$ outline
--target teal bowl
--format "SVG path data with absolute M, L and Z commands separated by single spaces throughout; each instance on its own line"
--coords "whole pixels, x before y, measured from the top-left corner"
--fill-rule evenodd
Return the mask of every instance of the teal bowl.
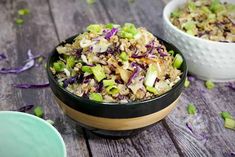
M 61 136 L 57 130 L 50 124 L 42 119 L 32 115 L 25 113 L 10 111 L 1 111 L 0 114 L 0 156 L 3 157 L 66 157 L 66 148 L 63 140 Z

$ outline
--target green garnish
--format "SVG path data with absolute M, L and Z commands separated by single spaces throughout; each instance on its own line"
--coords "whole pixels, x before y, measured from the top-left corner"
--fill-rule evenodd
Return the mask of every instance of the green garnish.
M 49 124 L 54 125 L 54 121 L 50 120 L 49 118 L 48 120 L 46 120 Z
M 196 33 L 196 28 L 197 30 L 196 25 L 194 21 L 189 21 L 187 22 L 182 24 L 182 28 L 184 28 L 188 34 L 195 35 Z
M 150 64 L 148 68 L 144 82 L 144 83 L 146 87 L 153 87 L 155 81 L 158 75 L 158 71 L 157 66 L 156 64 Z
M 120 36 L 124 38 L 133 39 L 135 36 L 136 35 L 138 34 L 138 30 L 136 28 L 134 24 L 129 23 L 125 23 L 120 32 Z
M 121 25 L 110 23 L 109 23 L 104 26 L 109 29 L 115 28 L 119 28 L 120 26 Z
M 225 9 L 223 5 L 219 3 L 221 2 L 218 0 L 212 0 L 212 2 L 210 6 L 210 10 L 214 13 L 217 13 L 223 11 Z
M 53 68 L 56 72 L 60 72 L 64 70 L 63 69 L 65 68 L 65 66 L 64 62 L 60 61 L 56 61 L 58 62 L 53 63 Z
M 214 88 L 215 86 L 215 85 L 212 81 L 208 80 L 205 82 L 205 84 L 206 88 L 210 90 Z
M 24 20 L 19 18 L 18 17 L 15 21 L 17 25 L 22 25 L 24 22 Z
M 190 1 L 188 3 L 188 8 L 190 12 L 193 12 L 196 8 L 196 6 L 194 2 Z
M 158 95 L 158 93 L 157 89 L 153 87 L 148 86 L 147 85 L 146 90 L 156 95 L 157 93 Z
M 95 0 L 86 0 L 87 4 L 89 4 L 90 5 L 95 3 L 97 1 Z
M 87 31 L 89 31 L 93 33 L 100 33 L 102 29 L 102 27 L 98 24 L 92 24 L 87 27 Z
M 126 52 L 121 52 L 120 56 L 119 56 L 122 61 L 128 61 L 128 57 L 129 58 Z
M 195 115 L 197 111 L 197 110 L 193 103 L 189 103 L 191 104 L 188 104 L 187 108 L 188 114 Z
M 104 87 L 116 85 L 116 82 L 113 80 L 103 80 L 103 83 Z
M 174 56 L 175 52 L 172 50 L 168 51 L 168 53 L 172 56 Z
M 42 56 L 37 59 L 38 63 L 42 63 L 44 59 L 44 57 Z
M 36 106 L 38 107 L 35 107 L 33 111 L 34 112 L 34 116 L 35 114 L 36 116 L 41 118 L 41 116 L 42 118 L 44 113 L 41 107 L 40 106 Z
M 233 119 L 232 115 L 228 112 L 227 112 L 224 111 L 220 113 L 221 117 L 225 120 L 227 118 Z
M 119 90 L 117 86 L 115 85 L 111 85 L 107 87 L 106 90 L 108 94 L 115 95 L 119 93 Z
M 180 54 L 176 54 L 176 55 L 173 62 L 173 67 L 178 68 L 176 69 L 180 68 L 182 63 L 183 63 L 183 59 L 181 55 Z
M 66 68 L 70 69 L 74 67 L 75 63 L 75 59 L 76 60 L 74 56 L 69 56 L 68 58 L 67 56 L 66 63 Z
M 92 73 L 91 67 L 89 66 L 82 66 L 81 69 L 83 72 Z
M 175 18 L 181 17 L 179 16 L 183 13 L 179 10 L 181 9 L 176 9 L 178 10 L 173 11 L 171 14 L 172 17 L 177 17 Z
M 21 15 L 25 15 L 29 14 L 30 10 L 29 12 L 29 9 L 20 9 L 19 11 L 18 9 L 18 14 Z
M 226 118 L 224 124 L 225 129 L 226 128 L 235 130 L 235 120 L 234 119 Z
M 92 100 L 102 102 L 103 100 L 103 98 L 101 94 L 99 93 L 90 93 L 89 95 L 89 99 Z
M 190 82 L 186 76 L 186 78 L 184 83 L 184 87 L 187 88 L 190 86 Z
M 106 78 L 106 76 L 104 70 L 99 63 L 98 65 L 97 65 L 93 67 L 91 67 L 92 72 L 94 75 L 96 80 L 99 82 L 105 78 Z

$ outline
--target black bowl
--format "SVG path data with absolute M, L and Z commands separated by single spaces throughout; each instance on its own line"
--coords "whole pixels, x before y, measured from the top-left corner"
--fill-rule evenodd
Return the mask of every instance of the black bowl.
M 111 103 L 102 103 L 90 100 L 88 98 L 80 97 L 68 91 L 59 85 L 51 71 L 50 68 L 54 62 L 58 60 L 59 55 L 56 49 L 53 50 L 48 59 L 47 66 L 47 72 L 51 88 L 55 96 L 57 102 L 63 111 L 70 117 L 79 123 L 79 124 L 87 129 L 99 134 L 107 136 L 119 137 L 128 136 L 141 130 L 148 126 L 157 122 L 162 119 L 170 113 L 175 106 L 178 99 L 183 89 L 184 82 L 187 75 L 187 66 L 184 58 L 180 51 L 175 47 L 162 39 L 158 38 L 159 41 L 163 43 L 166 47 L 168 51 L 173 50 L 178 53 L 183 57 L 184 61 L 180 69 L 182 71 L 181 80 L 175 84 L 171 90 L 159 96 L 147 100 L 131 102 L 125 104 Z M 74 39 L 77 35 L 69 38 L 57 46 L 67 43 L 72 43 Z

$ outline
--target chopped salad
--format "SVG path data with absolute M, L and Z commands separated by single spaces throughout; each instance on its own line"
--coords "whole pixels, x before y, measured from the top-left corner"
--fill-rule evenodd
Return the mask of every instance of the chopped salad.
M 218 0 L 188 0 L 185 5 L 179 8 L 172 12 L 170 16 L 171 23 L 180 29 L 191 35 L 205 39 L 222 42 L 235 42 L 235 4 L 230 4 L 225 2 L 223 3 Z
M 103 102 L 111 102 L 126 103 L 132 101 L 145 100 L 162 94 L 170 90 L 180 79 L 181 73 L 180 68 L 184 58 L 179 54 L 174 54 L 174 50 L 167 51 L 165 46 L 152 34 L 142 27 L 136 28 L 132 23 L 126 23 L 122 26 L 115 24 L 92 24 L 87 27 L 87 31 L 79 35 L 75 38 L 73 43 L 67 43 L 64 45 L 58 46 L 56 49 L 59 54 L 59 58 L 50 68 L 56 79 L 61 86 L 80 97 L 86 97 L 91 100 Z

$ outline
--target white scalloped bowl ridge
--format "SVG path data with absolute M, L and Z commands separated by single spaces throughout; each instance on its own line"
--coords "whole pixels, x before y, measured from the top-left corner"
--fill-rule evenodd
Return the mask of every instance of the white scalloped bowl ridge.
M 206 80 L 210 80 L 218 82 L 230 81 L 235 80 L 235 43 L 228 43 L 213 41 L 208 40 L 199 38 L 200 37 L 195 37 L 186 33 L 179 29 L 170 22 L 169 18 L 172 11 L 179 7 L 183 5 L 187 0 L 173 0 L 168 3 L 165 7 L 163 11 L 164 29 L 164 38 L 168 41 L 174 45 L 184 54 L 188 67 L 190 73 L 197 75 L 197 77 Z M 235 3 L 235 0 L 226 0 L 226 2 Z

